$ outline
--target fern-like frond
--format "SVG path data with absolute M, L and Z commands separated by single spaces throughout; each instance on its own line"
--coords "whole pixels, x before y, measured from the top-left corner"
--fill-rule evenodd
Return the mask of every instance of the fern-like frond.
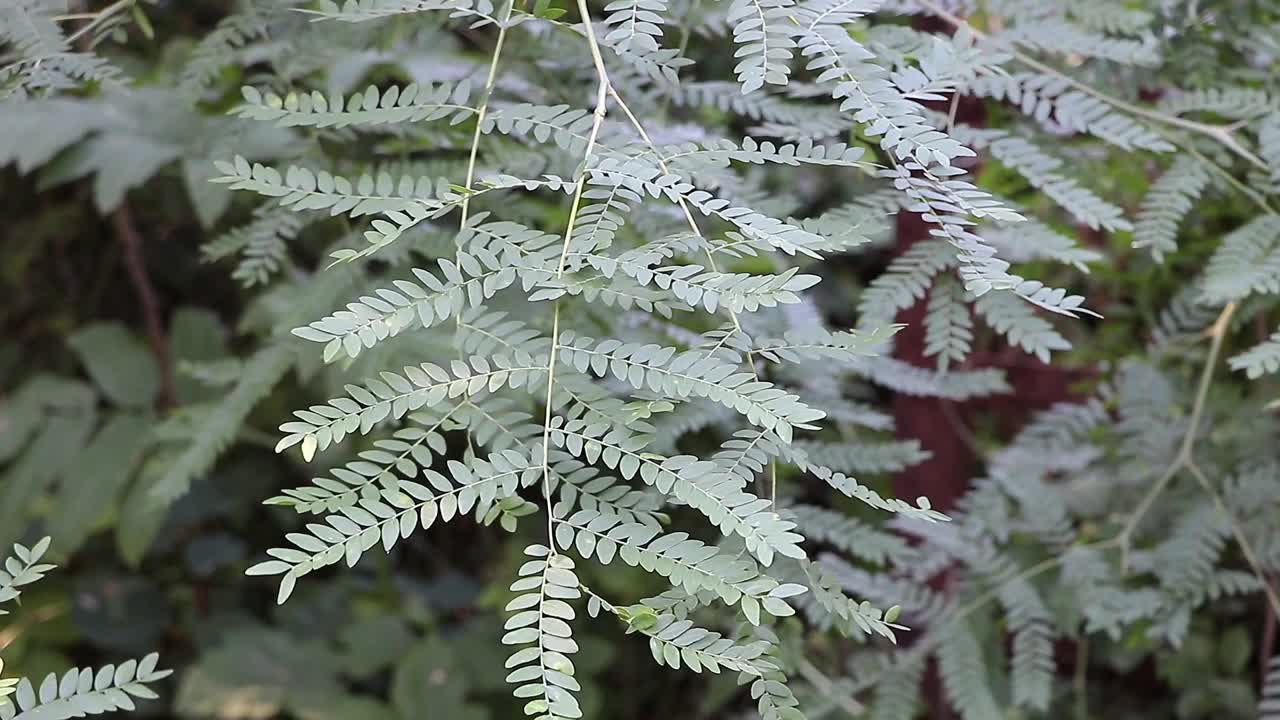
M 301 10 L 312 15 L 314 20 L 332 20 L 342 22 L 362 22 L 384 19 L 402 15 L 429 12 L 446 11 L 456 16 L 478 15 L 490 22 L 498 22 L 492 15 L 493 7 L 490 0 L 346 0 L 340 4 L 337 0 L 320 0 L 315 10 Z
M 1014 634 L 1012 651 L 1010 681 L 1014 702 L 1025 707 L 1043 711 L 1048 709 L 1056 667 L 1053 655 L 1053 643 L 1052 630 L 1046 621 L 1037 620 L 1027 624 Z
M 750 695 L 756 700 L 757 712 L 762 720 L 805 720 L 805 716 L 799 707 L 799 701 L 786 683 L 786 678 L 780 673 L 771 673 L 763 677 L 742 676 L 741 680 L 750 680 Z
M 612 28 L 601 40 L 619 53 L 648 54 L 659 50 L 662 37 L 664 20 L 663 15 L 667 10 L 667 0 L 614 0 L 603 8 L 607 14 L 604 23 Z
M 17 53 L 37 56 L 70 50 L 69 46 L 54 18 L 53 5 L 41 0 L 13 0 L 0 9 L 0 41 L 9 46 Z
M 1085 27 L 1113 34 L 1140 34 L 1148 28 L 1154 18 L 1154 14 L 1144 9 L 1115 4 L 1109 0 L 1077 0 L 1065 8 L 1072 20 Z
M 1277 720 L 1280 716 L 1280 656 L 1276 656 L 1270 659 L 1267 673 L 1263 685 L 1258 704 L 1258 720 Z
M 984 229 L 983 237 L 992 246 L 996 248 L 1000 257 L 1012 263 L 1046 260 L 1068 264 L 1085 273 L 1089 272 L 1089 264 L 1102 260 L 1104 256 L 1101 252 L 1082 245 L 1076 240 L 1065 235 L 1034 219 L 1029 219 L 1025 222 Z
M 36 93 L 45 94 L 72 89 L 91 82 L 114 83 L 123 78 L 121 70 L 103 58 L 88 52 L 77 52 L 57 24 L 58 6 L 41 0 L 11 0 L 0 7 L 0 45 L 6 48 L 5 58 L 0 68 L 0 100 L 12 96 L 25 99 Z
M 511 614 L 504 626 L 503 644 L 518 647 L 505 663 L 510 671 L 505 681 L 518 686 L 514 691 L 515 697 L 526 700 L 524 714 L 547 720 L 575 720 L 584 714 L 572 693 L 580 688 L 570 656 L 578 651 L 570 625 L 577 615 L 571 603 L 582 596 L 572 559 L 556 553 L 542 545 L 530 545 L 524 553 L 531 558 L 522 565 L 510 589 L 518 595 L 504 608 Z
M 884 68 L 872 62 L 873 54 L 849 35 L 844 25 L 877 7 L 879 3 L 872 0 L 821 0 L 800 5 L 795 12 L 798 27 L 793 30 L 798 36 L 797 44 L 801 54 L 807 58 L 806 68 L 817 73 L 816 83 L 831 84 L 833 97 L 841 101 L 840 110 L 852 114 L 854 120 L 865 125 L 867 134 L 880 139 L 881 147 L 898 159 L 913 158 L 924 167 L 934 163 L 949 166 L 953 158 L 971 156 L 974 152 L 927 123 L 919 106 L 906 98 L 890 80 Z
M 1041 191 L 1082 223 L 1094 229 L 1102 228 L 1109 231 L 1130 230 L 1132 225 L 1125 219 L 1123 209 L 1101 198 L 1076 180 L 1061 173 L 1062 160 L 1023 138 L 1000 131 L 969 132 L 957 131 L 955 137 L 978 149 L 988 149 L 993 157 L 1020 174 L 1034 187 Z
M 926 460 L 930 455 L 929 451 L 922 450 L 918 441 L 913 439 L 900 441 L 870 442 L 851 440 L 836 442 L 798 440 L 792 446 L 804 452 L 812 462 L 845 472 L 854 473 L 888 473 L 897 472 Z
M 992 75 L 975 80 L 972 87 L 974 94 L 1011 103 L 1023 113 L 1041 122 L 1048 122 L 1076 132 L 1087 133 L 1124 150 L 1142 149 L 1157 152 L 1172 152 L 1176 148 L 1161 136 L 1128 116 L 1118 113 L 1102 100 L 1075 89 L 1064 79 L 1032 73 L 1020 73 L 1006 76 Z
M 281 575 L 276 601 L 283 603 L 291 594 L 298 579 L 317 569 L 345 560 L 349 566 L 354 566 L 367 550 L 380 543 L 386 551 L 419 528 L 428 529 L 439 519 L 446 522 L 457 516 L 474 511 L 477 518 L 490 522 L 496 517 L 498 506 L 505 501 L 523 502 L 513 497 L 519 487 L 536 481 L 541 472 L 541 463 L 514 450 L 491 454 L 486 460 L 473 459 L 468 463 L 448 461 L 449 476 L 429 470 L 423 473 L 429 485 L 402 479 L 394 490 L 384 489 L 363 495 L 356 505 L 341 507 L 338 512 L 327 515 L 322 523 L 307 523 L 305 532 L 290 533 L 286 537 L 295 547 L 274 548 L 266 552 L 274 559 L 258 563 L 245 572 L 251 575 Z
M 29 548 L 21 544 L 14 544 L 13 555 L 6 559 L 0 573 L 0 603 L 8 602 L 16 599 L 20 596 L 22 587 L 42 579 L 46 573 L 56 567 L 51 564 L 42 564 L 40 561 L 52 542 L 50 537 L 45 537 Z M 0 610 L 0 615 L 7 614 L 8 611 Z
M 537 282 L 551 279 L 554 274 L 553 258 L 537 251 L 548 250 L 557 239 L 512 223 L 492 223 L 465 228 L 458 236 L 459 244 L 465 246 L 475 235 L 488 234 L 494 241 L 489 246 L 473 245 L 470 252 L 459 251 L 454 258 L 437 260 L 441 277 L 417 267 L 412 271 L 417 281 L 397 280 L 391 286 L 348 303 L 345 309 L 293 330 L 293 334 L 310 341 L 325 344 L 324 358 L 331 361 L 342 353 L 351 358 L 410 327 L 428 328 L 479 306 L 521 278 L 527 290 Z
M 1070 343 L 1046 320 L 1036 315 L 1032 308 L 1008 293 L 989 293 L 976 300 L 975 310 L 995 331 L 1007 337 L 1009 341 L 1047 364 L 1051 352 L 1070 349 Z
M 676 669 L 687 667 L 697 673 L 705 671 L 718 674 L 722 669 L 757 677 L 780 670 L 768 656 L 774 648 L 768 641 L 758 640 L 745 644 L 736 643 L 716 632 L 699 627 L 689 620 L 666 614 L 648 618 L 631 614 L 628 628 L 649 637 L 652 656 L 657 664 Z
M 917 717 L 920 707 L 920 684 L 923 677 L 926 664 L 923 656 L 915 656 L 893 665 L 893 672 L 876 685 L 871 710 L 871 720 L 912 720 Z
M 946 630 L 937 652 L 939 672 L 947 697 L 965 720 L 978 720 L 998 717 L 1002 715 L 992 692 L 986 672 L 986 664 L 982 659 L 982 647 L 966 622 L 955 621 Z
M 926 497 L 918 497 L 915 506 L 898 498 L 885 498 L 874 490 L 860 483 L 856 479 L 810 461 L 807 454 L 799 448 L 785 447 L 783 454 L 786 459 L 804 471 L 809 472 L 821 479 L 845 495 L 859 500 L 871 507 L 912 518 L 937 522 L 950 520 L 947 516 L 933 509 Z
M 672 202 L 684 201 L 705 215 L 717 217 L 735 225 L 741 233 L 750 239 L 757 240 L 789 254 L 801 253 L 816 258 L 824 247 L 823 239 L 817 235 L 749 209 L 732 205 L 729 201 L 714 196 L 673 175 L 664 173 L 660 168 L 638 159 L 622 159 L 604 158 L 588 171 L 588 182 L 605 187 L 624 185 L 637 194 L 653 197 L 665 197 Z
M 1280 370 L 1280 330 L 1272 334 L 1267 340 L 1249 349 L 1230 358 L 1229 363 L 1233 370 L 1243 370 L 1251 380 Z
M 201 251 L 205 261 L 216 261 L 232 255 L 240 255 L 240 260 L 231 276 L 247 287 L 267 283 L 272 275 L 279 271 L 287 255 L 287 242 L 295 237 L 303 225 L 302 219 L 295 213 L 279 208 L 272 208 L 257 212 L 254 219 L 245 225 L 238 227 L 203 245 Z
M 832 332 L 819 328 L 787 332 L 782 339 L 763 339 L 753 350 L 772 362 L 799 362 L 803 361 L 836 362 L 852 367 L 868 358 L 876 356 L 878 349 L 884 346 L 890 338 L 902 329 L 904 325 L 888 325 L 865 330 Z
M 962 362 L 969 352 L 973 337 L 971 316 L 958 287 L 952 282 L 939 282 L 931 293 L 924 321 L 926 332 L 924 353 L 926 357 L 937 357 L 939 370 L 944 371 L 953 363 Z M 1001 293 L 985 295 L 980 301 L 995 297 L 1007 297 Z
M 760 308 L 799 302 L 799 294 L 820 281 L 816 275 L 798 274 L 798 267 L 776 275 L 720 272 L 708 270 L 697 264 L 666 266 L 656 265 L 660 260 L 673 255 L 682 248 L 677 244 L 660 241 L 628 251 L 616 257 L 584 253 L 568 253 L 567 258 L 573 264 L 584 263 L 596 269 L 607 279 L 611 279 L 618 273 L 626 275 L 642 285 L 654 285 L 691 307 L 703 306 L 710 314 L 722 306 L 733 312 L 754 312 Z
M 661 495 L 632 488 L 620 479 L 604 473 L 562 452 L 554 451 L 548 455 L 552 472 L 548 486 L 558 496 L 553 511 L 556 516 L 569 517 L 579 509 L 585 509 L 615 516 L 630 522 L 657 526 L 661 516 L 657 511 L 662 501 Z
M 402 428 L 394 432 L 391 437 L 375 441 L 373 449 L 361 451 L 357 459 L 329 470 L 329 477 L 316 477 L 310 486 L 285 490 L 283 495 L 270 499 L 265 503 L 292 507 L 301 513 L 330 513 L 355 505 L 362 496 L 383 491 L 398 491 L 401 479 L 414 480 L 421 474 L 429 472 L 432 465 L 447 449 L 444 431 L 451 419 L 462 415 L 467 404 L 459 402 L 436 418 L 421 412 L 408 416 L 415 426 Z
M 831 621 L 844 635 L 859 638 L 878 635 L 896 643 L 897 638 L 894 630 L 906 630 L 903 626 L 894 623 L 893 619 L 867 601 L 859 602 L 845 595 L 837 580 L 825 572 L 822 566 L 804 561 L 802 565 L 813 602 L 830 616 Z
M 1213 574 L 1231 531 L 1229 523 L 1215 507 L 1205 504 L 1197 506 L 1171 523 L 1172 531 L 1150 554 L 1150 569 L 1158 578 L 1162 586 L 1175 594 L 1194 595 L 1200 592 Z M 1142 558 L 1135 558 L 1135 568 L 1145 564 Z
M 129 660 L 118 665 L 106 665 L 99 668 L 73 668 L 60 676 L 56 673 L 47 674 L 36 690 L 31 681 L 25 678 L 20 681 L 14 694 L 15 702 L 0 704 L 0 720 L 57 720 L 137 709 L 133 698 L 152 699 L 159 697 L 148 685 L 169 676 L 173 671 L 157 669 L 158 654 L 152 653 L 138 660 Z
M 244 363 L 234 387 L 214 403 L 189 409 L 189 414 L 174 419 L 180 426 L 180 435 L 189 438 L 188 442 L 166 454 L 161 474 L 150 491 L 154 501 L 170 502 L 185 494 L 193 481 L 209 471 L 223 451 L 231 444 L 253 408 L 275 389 L 276 385 L 294 363 L 294 351 L 283 343 L 264 348 Z
M 929 239 L 914 244 L 891 262 L 888 268 L 874 279 L 863 292 L 857 309 L 864 321 L 873 323 L 891 321 L 899 311 L 910 307 L 925 296 L 935 276 L 956 264 L 956 255 L 948 243 L 941 239 Z
M 995 49 L 991 43 L 976 46 L 972 34 L 962 27 L 948 42 L 940 36 L 921 36 L 920 46 L 909 51 L 919 65 L 911 64 L 906 55 L 894 59 L 895 69 L 891 74 L 894 84 L 909 98 L 919 101 L 943 101 L 950 95 L 962 92 L 974 78 L 987 74 L 1005 72 L 999 67 L 1010 59 L 1008 55 Z M 967 141 L 957 137 L 962 144 Z M 890 59 L 882 56 L 882 61 Z M 949 128 L 948 133 L 954 135 Z
M 1179 226 L 1209 184 L 1209 176 L 1197 160 L 1187 154 L 1178 157 L 1164 174 L 1152 185 L 1144 198 L 1134 230 L 1133 247 L 1147 247 L 1158 262 L 1162 262 L 1165 255 L 1173 253 L 1177 248 L 1176 240 Z
M 240 50 L 253 40 L 266 36 L 268 27 L 268 14 L 255 4 L 250 4 L 245 11 L 227 15 L 193 47 L 179 75 L 177 89 L 182 96 L 195 100 L 201 98 L 223 68 L 234 63 Z
M 1041 52 L 1090 57 L 1109 60 L 1126 65 L 1154 66 L 1159 64 L 1160 58 L 1153 39 L 1149 37 L 1139 40 L 1116 38 L 1090 32 L 1073 23 L 1053 18 L 1039 18 L 1032 22 L 1019 23 L 1016 27 L 999 34 L 999 39 Z
M 740 481 L 715 463 L 686 455 L 664 457 L 640 451 L 647 445 L 647 438 L 601 424 L 590 424 L 581 420 L 562 422 L 557 418 L 552 421 L 549 435 L 551 443 L 591 462 L 601 461 L 629 481 L 637 475 L 663 493 L 671 495 L 701 512 L 725 534 L 742 536 L 748 551 L 756 555 L 765 566 L 771 565 L 775 553 L 794 558 L 805 557 L 799 545 L 803 538 L 794 532 L 795 524 L 778 516 L 770 502 L 743 490 Z
M 1009 392 L 1011 388 L 1000 370 L 991 368 L 963 372 L 951 370 L 945 373 L 912 365 L 896 358 L 878 357 L 867 359 L 864 364 L 856 369 L 859 374 L 886 388 L 909 395 L 927 397 L 942 397 L 958 400 Z
M 323 171 L 314 172 L 307 168 L 292 165 L 283 175 L 276 169 L 257 163 L 251 165 L 242 157 L 236 156 L 233 163 L 218 161 L 214 163 L 223 174 L 212 181 L 228 185 L 232 190 L 248 190 L 277 200 L 281 206 L 301 210 L 327 210 L 331 215 L 348 214 L 354 217 L 378 213 L 392 213 L 399 226 L 380 231 L 378 224 L 390 224 L 383 220 L 375 220 L 375 229 L 386 235 L 393 229 L 400 233 L 410 225 L 408 217 L 401 221 L 396 217 L 403 213 L 412 213 L 416 221 L 434 212 L 446 211 L 461 200 L 461 196 L 450 189 L 445 181 L 404 176 L 397 180 L 386 172 L 376 175 L 363 175 L 354 181 Z
M 1243 226 L 1226 235 L 1209 261 L 1202 280 L 1202 298 L 1207 302 L 1219 304 L 1240 300 L 1253 293 L 1280 293 L 1280 215 L 1263 214 L 1254 218 Z
M 691 595 L 705 590 L 710 591 L 727 604 L 740 606 L 748 621 L 755 625 L 760 623 L 762 609 L 771 616 L 784 617 L 795 613 L 784 599 L 794 595 L 794 589 L 760 573 L 754 562 L 728 555 L 682 532 L 663 534 L 656 527 L 630 522 L 592 510 L 580 510 L 568 518 L 556 522 L 556 541 L 562 549 L 574 549 L 585 558 L 594 557 L 603 564 L 609 564 L 616 556 L 629 565 L 641 567 L 664 577 Z
M 1222 88 L 1207 88 L 1164 93 L 1156 105 L 1161 111 L 1177 115 L 1202 112 L 1233 119 L 1251 119 L 1260 117 L 1274 111 L 1276 107 L 1275 100 L 1264 90 L 1258 88 L 1240 87 L 1226 87 Z
M 676 106 L 710 107 L 764 123 L 764 127 L 752 128 L 752 133 L 759 136 L 780 137 L 787 141 L 797 141 L 838 135 L 846 124 L 840 113 L 832 108 L 788 101 L 782 96 L 760 93 L 742 94 L 740 84 L 720 81 L 685 82 L 668 88 L 661 88 Z
M 542 143 L 550 141 L 563 150 L 573 153 L 581 153 L 585 148 L 593 121 L 592 113 L 582 109 L 564 105 L 549 106 L 529 104 L 517 104 L 498 108 L 487 115 L 481 125 L 482 132 L 489 133 L 495 130 L 503 134 L 529 138 Z M 606 148 L 599 152 L 608 152 Z
M 734 69 L 744 94 L 755 92 L 766 84 L 786 86 L 790 72 L 790 64 L 795 46 L 790 27 L 791 15 L 795 6 L 794 0 L 734 0 L 725 19 L 733 28 L 734 40 L 738 48 L 733 57 L 741 59 Z
M 446 399 L 495 391 L 503 387 L 536 389 L 545 381 L 546 363 L 526 353 L 518 352 L 509 357 L 502 355 L 472 357 L 469 362 L 454 360 L 447 370 L 433 363 L 405 367 L 402 374 L 383 371 L 378 379 L 367 379 L 364 386 L 346 385 L 347 395 L 294 413 L 298 420 L 283 424 L 280 428 L 285 435 L 277 445 L 277 452 L 301 443 L 305 458 L 342 440 L 346 435 L 356 432 L 366 434 L 383 419 L 398 419 L 423 406 L 435 406 Z
M 805 529 L 807 540 L 825 543 L 863 561 L 877 565 L 912 563 L 918 555 L 901 536 L 885 532 L 855 517 L 817 506 L 798 505 L 788 509 Z
M 646 389 L 679 401 L 694 396 L 707 398 L 736 410 L 754 424 L 776 433 L 787 443 L 791 440 L 793 428 L 814 429 L 812 423 L 826 416 L 823 412 L 807 406 L 796 397 L 721 360 L 696 351 L 678 352 L 673 348 L 665 348 L 655 345 L 633 345 L 614 340 L 600 341 L 567 333 L 560 339 L 561 361 L 580 371 L 605 376 L 610 374 L 640 390 Z
M 345 97 L 340 94 L 325 95 L 317 91 L 289 94 L 283 97 L 269 91 L 264 93 L 251 86 L 242 87 L 242 95 L 245 102 L 232 112 L 242 118 L 272 122 L 281 127 L 345 128 L 351 126 L 390 125 L 446 119 L 452 124 L 463 122 L 475 114 L 475 109 L 468 105 L 470 84 L 463 82 L 456 85 L 411 84 L 403 87 L 393 85 L 383 91 L 372 85 L 365 90 Z

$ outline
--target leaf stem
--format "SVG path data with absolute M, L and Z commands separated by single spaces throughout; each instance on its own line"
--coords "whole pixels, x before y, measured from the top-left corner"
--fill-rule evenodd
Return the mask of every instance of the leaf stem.
M 68 45 L 72 45 L 77 40 L 102 23 L 113 15 L 131 6 L 136 0 L 119 0 L 100 11 L 91 15 L 93 19 L 67 38 Z
M 476 108 L 477 116 L 476 124 L 471 143 L 464 185 L 468 193 L 461 204 L 461 225 L 465 227 L 469 212 L 470 191 L 473 184 L 482 126 L 487 114 L 489 102 L 496 84 L 497 69 L 504 45 L 508 25 L 513 12 L 515 0 L 509 0 L 502 20 L 489 66 L 487 76 L 480 103 Z
M 138 300 L 148 339 L 160 373 L 160 391 L 157 401 L 160 408 L 172 408 L 177 400 L 174 377 L 172 356 L 164 326 L 160 301 L 147 270 L 143 249 L 144 239 L 134 223 L 128 205 L 123 203 L 112 213 L 111 218 L 116 237 L 123 248 L 123 256 L 127 272 Z
M 585 32 L 598 79 L 598 86 L 594 111 L 594 119 L 580 168 L 556 271 L 556 279 L 562 277 L 587 178 L 587 170 L 594 151 L 600 129 L 607 111 L 609 80 L 591 22 L 590 12 L 584 0 L 577 0 L 577 6 Z M 551 344 L 547 368 L 547 390 L 545 400 L 541 458 L 544 499 L 546 503 L 549 547 L 553 556 L 557 553 L 554 532 L 555 521 L 551 496 L 549 449 L 556 362 L 559 348 L 560 300 L 554 302 Z

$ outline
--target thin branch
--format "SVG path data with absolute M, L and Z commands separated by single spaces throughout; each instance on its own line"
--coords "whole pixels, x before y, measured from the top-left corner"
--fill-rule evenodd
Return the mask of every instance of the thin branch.
M 125 265 L 141 309 L 147 337 L 159 368 L 161 380 L 158 403 L 161 408 L 171 408 L 176 401 L 172 359 L 162 317 L 160 302 L 147 272 L 143 250 L 144 240 L 134 224 L 127 204 L 122 204 L 111 216 L 116 236 L 123 248 Z
M 486 81 L 477 110 L 476 126 L 472 138 L 464 186 L 469 193 L 473 185 L 482 126 L 487 114 L 489 102 L 495 87 L 497 71 L 513 9 L 515 0 L 509 0 L 498 34 L 488 70 Z M 470 198 L 469 194 L 463 200 L 461 207 L 461 225 L 465 227 L 469 212 L 469 202 Z
M 84 36 L 93 29 L 101 24 L 113 15 L 132 6 L 135 0 L 117 0 L 113 4 L 94 14 L 93 19 L 80 28 L 66 39 L 68 44 L 74 44 L 76 40 Z
M 1194 461 L 1188 461 L 1187 468 L 1200 484 L 1202 488 L 1212 499 L 1216 507 L 1226 518 L 1231 526 L 1233 534 L 1250 568 L 1261 583 L 1273 613 L 1280 615 L 1280 598 L 1269 582 L 1253 547 L 1239 522 L 1226 506 L 1221 496 L 1213 487 L 1207 476 Z
M 1247 197 L 1260 207 L 1265 212 L 1272 214 L 1276 213 L 1263 194 L 1252 188 L 1237 178 L 1231 173 L 1199 152 L 1189 143 L 1176 143 L 1182 151 L 1190 155 L 1204 166 L 1218 175 L 1226 182 L 1239 192 Z M 1170 142 L 1174 142 L 1174 138 L 1169 138 Z
M 1075 698 L 1075 717 L 1079 720 L 1088 720 L 1089 716 L 1088 705 L 1088 660 L 1089 656 L 1088 635 L 1083 632 L 1077 642 L 1076 667 L 1074 668 L 1073 687 Z
M 1121 567 L 1127 570 L 1132 538 L 1137 526 L 1179 471 L 1194 466 L 1193 452 L 1212 378 L 1230 320 L 1236 309 L 1235 303 L 1229 303 L 1207 331 L 1212 340 L 1208 356 L 1202 369 L 1190 419 L 1178 452 L 1174 459 L 1143 498 L 1118 535 L 1122 554 Z
M 830 678 L 806 658 L 802 654 L 795 657 L 796 668 L 800 675 L 816 689 L 820 695 L 842 710 L 850 717 L 860 717 L 865 711 L 865 707 L 849 694 L 840 690 Z

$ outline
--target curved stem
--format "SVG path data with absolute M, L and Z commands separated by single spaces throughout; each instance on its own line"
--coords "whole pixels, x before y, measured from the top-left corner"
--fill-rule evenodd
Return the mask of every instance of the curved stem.
M 1212 378 L 1229 322 L 1236 308 L 1235 303 L 1230 303 L 1223 310 L 1208 331 L 1211 338 L 1210 350 L 1202 369 L 1190 419 L 1177 454 L 1172 462 L 1143 498 L 1139 505 L 1131 515 L 1117 537 L 1121 544 L 1122 556 L 1121 567 L 1127 569 L 1132 537 L 1138 525 L 1167 486 L 1180 470 L 1194 466 L 1193 451 Z
M 800 675 L 816 689 L 820 695 L 842 710 L 850 717 L 862 717 L 866 708 L 849 694 L 843 692 L 835 686 L 834 681 L 802 655 L 796 655 L 795 660 L 796 668 Z
M 1218 175 L 1233 188 L 1250 199 L 1265 212 L 1273 214 L 1276 212 L 1270 205 L 1263 194 L 1247 185 L 1225 169 L 1202 154 L 1189 143 L 1181 143 L 1179 148 L 1190 155 L 1204 166 Z
M 1226 518 L 1231 526 L 1233 534 L 1251 570 L 1261 583 L 1273 613 L 1280 616 L 1280 598 L 1269 582 L 1253 547 L 1240 524 L 1227 507 L 1220 494 L 1214 489 L 1207 476 L 1194 461 L 1189 461 L 1187 465 L 1188 470 L 1197 480 L 1206 493 L 1210 495 L 1216 507 Z
M 1191 456 L 1213 375 L 1230 320 L 1236 309 L 1235 302 L 1228 304 L 1215 320 L 1209 331 L 1211 342 L 1210 350 L 1202 370 L 1188 429 L 1183 441 L 1180 455 L 1186 464 L 1192 464 Z
M 1076 664 L 1073 681 L 1073 687 L 1075 695 L 1075 715 L 1078 720 L 1088 720 L 1089 716 L 1088 707 L 1088 660 L 1089 654 L 1088 635 L 1082 633 L 1077 643 Z
M 79 39 L 113 15 L 133 5 L 136 0 L 117 0 L 116 2 L 100 11 L 91 15 L 93 19 L 67 38 L 68 45 L 74 44 Z
M 122 203 L 111 215 L 112 224 L 117 238 L 123 248 L 123 258 L 127 272 L 138 300 L 148 340 L 159 371 L 159 392 L 156 402 L 161 409 L 170 409 L 177 403 L 173 357 L 165 327 L 159 296 L 147 270 L 143 247 L 144 239 L 134 223 L 127 201 Z

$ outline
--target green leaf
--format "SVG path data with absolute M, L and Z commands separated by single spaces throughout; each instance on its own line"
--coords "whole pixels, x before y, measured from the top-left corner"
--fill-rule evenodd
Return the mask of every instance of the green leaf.
M 212 183 L 211 179 L 217 176 L 215 168 L 211 160 L 201 158 L 197 159 L 187 158 L 182 161 L 183 178 L 192 207 L 202 227 L 208 229 L 214 226 L 230 205 L 234 193 L 223 185 Z
M 458 664 L 450 647 L 438 639 L 432 638 L 420 644 L 403 657 L 393 673 L 391 688 L 391 701 L 401 720 L 435 717 L 463 720 L 486 720 L 490 715 L 481 708 L 467 703 L 468 679 L 459 671 Z
M 153 403 L 159 388 L 159 374 L 155 359 L 142 342 L 118 323 L 95 323 L 72 334 L 68 341 L 90 377 L 110 400 L 120 405 L 132 407 L 148 407 Z
M 116 503 L 116 499 L 137 468 L 150 431 L 150 421 L 135 413 L 122 412 L 110 418 L 94 436 L 85 450 L 77 455 L 64 472 L 52 514 L 47 521 L 48 532 L 58 539 L 58 550 L 64 557 L 74 552 L 95 528 L 97 523 Z
M 116 529 L 116 547 L 129 566 L 137 567 L 168 516 L 170 504 L 155 498 L 152 492 L 162 479 L 162 465 L 152 460 L 144 466 L 124 500 Z

